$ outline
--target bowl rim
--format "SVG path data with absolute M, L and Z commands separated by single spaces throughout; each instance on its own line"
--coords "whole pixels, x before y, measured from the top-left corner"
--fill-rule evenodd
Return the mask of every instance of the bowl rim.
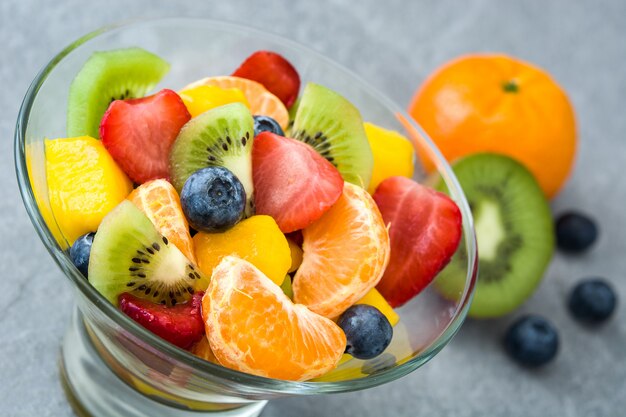
M 57 264 L 83 296 L 99 309 L 111 320 L 129 334 L 163 353 L 207 379 L 219 378 L 227 383 L 254 388 L 255 393 L 282 394 L 313 394 L 349 392 L 373 387 L 405 376 L 428 361 L 446 345 L 458 331 L 466 316 L 472 299 L 478 272 L 477 247 L 471 212 L 463 191 L 451 168 L 427 134 L 406 112 L 355 73 L 313 49 L 300 43 L 272 33 L 234 23 L 201 18 L 178 17 L 174 18 L 140 19 L 130 20 L 102 27 L 79 38 L 57 53 L 38 73 L 28 88 L 21 105 L 16 124 L 14 139 L 14 154 L 16 174 L 22 199 L 32 223 L 44 245 Z M 328 65 L 345 73 L 392 112 L 404 118 L 422 137 L 434 159 L 439 172 L 449 186 L 451 195 L 461 210 L 468 263 L 465 286 L 452 319 L 433 342 L 409 360 L 368 377 L 331 382 L 298 382 L 273 379 L 240 372 L 206 361 L 165 341 L 142 327 L 124 314 L 97 292 L 73 265 L 66 251 L 62 249 L 47 226 L 37 204 L 29 178 L 26 159 L 26 133 L 33 104 L 38 93 L 48 76 L 67 55 L 92 39 L 107 33 L 147 24 L 179 24 L 185 22 L 192 22 L 206 24 L 217 30 L 238 34 L 252 35 L 278 44 L 323 61 Z

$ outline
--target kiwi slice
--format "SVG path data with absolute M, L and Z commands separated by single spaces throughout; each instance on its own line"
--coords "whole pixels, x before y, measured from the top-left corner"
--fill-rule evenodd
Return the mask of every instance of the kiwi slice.
M 103 220 L 97 232 L 92 245 L 89 264 L 89 280 L 94 287 L 114 305 L 118 305 L 118 296 L 122 293 L 126 292 L 155 303 L 171 306 L 189 301 L 194 292 L 206 290 L 210 281 L 182 254 L 178 248 L 159 233 L 149 219 L 130 201 L 125 200 L 110 212 Z
M 295 116 L 296 116 L 299 105 L 300 104 L 301 96 L 299 96 L 289 109 L 288 112 L 289 120 L 287 128 L 285 132 L 288 136 L 291 136 L 291 132 L 294 124 Z
M 240 103 L 233 103 L 214 108 L 192 119 L 184 125 L 172 147 L 170 155 L 170 173 L 173 185 L 180 193 L 185 182 L 191 174 L 202 168 L 209 166 L 222 166 L 231 171 L 243 185 L 247 198 L 246 214 L 250 215 L 253 209 L 252 204 L 253 190 L 251 152 L 254 134 L 254 119 L 246 106 Z
M 140 48 L 131 48 L 97 52 L 92 54 L 72 82 L 69 93 L 67 119 L 67 133 L 69 137 L 83 136 L 87 135 L 99 139 L 99 126 L 103 115 L 112 101 L 119 99 L 137 98 L 142 97 L 157 84 L 169 70 L 169 64 L 159 57 Z
M 554 251 L 554 233 L 551 212 L 540 186 L 530 172 L 522 165 L 509 157 L 482 152 L 465 158 L 454 164 L 453 169 L 468 200 L 474 219 L 479 255 L 479 274 L 474 298 L 469 311 L 470 316 L 478 318 L 497 317 L 512 311 L 524 302 L 534 291 L 543 276 Z M 461 293 L 465 282 L 467 260 L 465 253 L 466 247 L 462 244 L 449 266 L 441 272 L 434 284 L 446 297 L 455 298 Z M 440 181 L 438 188 L 446 192 L 446 186 Z
M 363 125 L 363 121 L 358 109 L 342 96 L 327 88 L 317 84 L 307 84 L 299 101 L 291 133 L 292 137 L 308 144 L 313 147 L 339 170 L 344 180 L 367 189 L 372 175 L 373 157 Z
M 286 295 L 291 299 L 293 300 L 292 278 L 290 275 L 286 275 L 286 276 L 283 282 L 280 286 L 284 293 Z

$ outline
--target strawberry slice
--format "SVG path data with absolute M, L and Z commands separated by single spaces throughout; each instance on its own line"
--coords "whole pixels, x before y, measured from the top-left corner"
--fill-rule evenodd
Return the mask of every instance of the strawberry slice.
M 337 169 L 310 146 L 302 142 L 264 131 L 255 138 L 252 153 L 253 179 L 255 194 L 256 213 L 269 215 L 274 218 L 280 229 L 285 233 L 304 228 L 319 218 L 338 200 L 343 190 L 343 180 Z
M 423 186 L 408 178 L 399 176 L 386 179 L 377 188 L 373 196 L 386 224 L 390 225 L 389 231 L 391 246 L 390 262 L 377 288 L 392 307 L 400 306 L 421 292 L 448 263 L 458 247 L 461 236 L 462 217 L 458 206 L 444 194 Z
M 231 75 L 259 82 L 268 90 L 280 99 L 287 108 L 291 107 L 297 98 L 300 87 L 300 78 L 297 72 L 290 62 L 280 55 L 270 51 L 257 51 L 248 57 Z
M 188 349 L 201 340 L 205 333 L 205 328 L 201 313 L 201 308 L 203 292 L 199 292 L 194 294 L 190 302 L 169 307 L 138 298 L 128 293 L 124 293 L 119 296 L 119 306 L 124 313 L 145 328 L 171 343 L 183 349 Z
M 113 101 L 104 115 L 100 125 L 100 135 L 103 144 L 120 167 L 134 182 L 140 184 L 153 179 L 169 177 L 169 153 L 172 145 L 182 127 L 191 117 L 181 98 L 172 90 L 165 89 L 154 95 L 145 98 Z

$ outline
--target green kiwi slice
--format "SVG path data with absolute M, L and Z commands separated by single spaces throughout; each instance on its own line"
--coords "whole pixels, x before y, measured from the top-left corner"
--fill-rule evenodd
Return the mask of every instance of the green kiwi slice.
M 363 121 L 358 109 L 342 96 L 327 88 L 317 84 L 307 84 L 299 101 L 291 133 L 292 137 L 308 144 L 313 147 L 339 170 L 344 180 L 367 189 L 372 175 L 373 157 L 363 125 Z
M 288 129 L 284 132 L 288 135 L 286 136 L 291 136 L 291 132 L 293 128 L 295 117 L 300 104 L 301 96 L 299 96 L 289 109 L 288 112 L 289 120 L 287 128 Z
M 214 108 L 193 118 L 184 125 L 172 147 L 170 155 L 170 173 L 173 185 L 180 193 L 185 182 L 191 174 L 202 168 L 209 166 L 221 166 L 230 170 L 239 180 L 243 185 L 247 198 L 246 214 L 252 214 L 253 190 L 251 153 L 254 134 L 254 123 L 252 115 L 246 106 L 240 103 L 233 103 Z
M 158 83 L 169 70 L 169 64 L 159 57 L 140 48 L 131 48 L 106 51 L 94 52 L 86 62 L 72 82 L 69 93 L 67 117 L 67 133 L 69 137 L 73 137 L 87 135 L 99 139 L 99 126 L 103 115 L 112 101 L 119 99 L 137 98 L 142 97 Z
M 113 209 L 103 220 L 97 232 L 92 245 L 89 264 L 89 282 L 114 305 L 118 305 L 118 296 L 122 293 L 127 292 L 139 297 L 156 303 L 170 306 L 182 303 L 189 300 L 194 292 L 206 290 L 210 281 L 182 254 L 178 248 L 158 232 L 152 223 L 134 204 L 126 200 Z
M 554 233 L 551 212 L 541 189 L 532 174 L 522 165 L 509 157 L 486 153 L 482 153 L 463 158 L 453 165 L 453 169 L 468 200 L 473 216 L 478 245 L 479 261 L 479 273 L 474 298 L 469 311 L 470 316 L 478 318 L 497 317 L 512 311 L 530 297 L 542 278 L 554 251 Z M 465 246 L 461 245 L 449 266 L 442 271 L 435 282 L 435 287 L 447 297 L 454 298 L 461 293 L 465 282 L 466 266 Z M 438 188 L 445 192 L 445 185 L 441 181 Z
M 292 278 L 290 275 L 286 275 L 286 276 L 283 282 L 280 286 L 284 293 L 286 295 L 291 299 L 293 299 Z

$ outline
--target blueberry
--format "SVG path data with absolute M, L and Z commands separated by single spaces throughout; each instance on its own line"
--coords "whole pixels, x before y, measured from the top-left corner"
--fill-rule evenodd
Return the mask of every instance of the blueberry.
M 354 305 L 346 310 L 340 317 L 337 324 L 343 329 L 347 339 L 347 344 L 345 352 L 359 359 L 370 359 L 379 355 L 384 351 L 391 341 L 393 334 L 393 329 L 388 320 L 379 310 L 372 306 L 368 305 Z
M 568 305 L 570 311 L 574 317 L 580 321 L 592 324 L 600 323 L 606 320 L 611 316 L 615 309 L 617 304 L 617 298 L 616 294 L 608 282 L 599 278 L 591 278 L 583 281 L 577 284 L 570 295 Z
M 88 233 L 79 237 L 73 244 L 70 249 L 70 257 L 73 263 L 82 274 L 87 278 L 88 276 L 88 269 L 90 254 L 91 249 L 95 233 Z
M 557 245 L 561 250 L 572 253 L 578 253 L 583 251 L 590 247 L 595 241 L 598 235 L 598 229 L 594 221 L 584 214 L 573 212 L 569 212 L 562 215 L 557 219 L 556 226 L 556 231 Z
M 267 131 L 284 137 L 284 133 L 281 127 L 276 120 L 267 116 L 257 115 L 253 116 L 254 120 L 254 135 L 256 136 L 261 133 Z
M 537 367 L 545 364 L 551 361 L 557 354 L 559 343 L 558 333 L 552 324 L 542 317 L 533 315 L 529 315 L 519 319 L 510 326 L 505 336 L 504 341 L 505 348 L 510 357 L 520 364 L 529 367 Z
M 246 201 L 245 191 L 241 183 L 233 173 L 226 168 L 215 166 L 199 169 L 189 177 L 185 183 L 181 192 L 181 205 L 184 213 L 191 227 L 199 231 L 212 232 L 223 231 L 231 227 L 242 219 Z

